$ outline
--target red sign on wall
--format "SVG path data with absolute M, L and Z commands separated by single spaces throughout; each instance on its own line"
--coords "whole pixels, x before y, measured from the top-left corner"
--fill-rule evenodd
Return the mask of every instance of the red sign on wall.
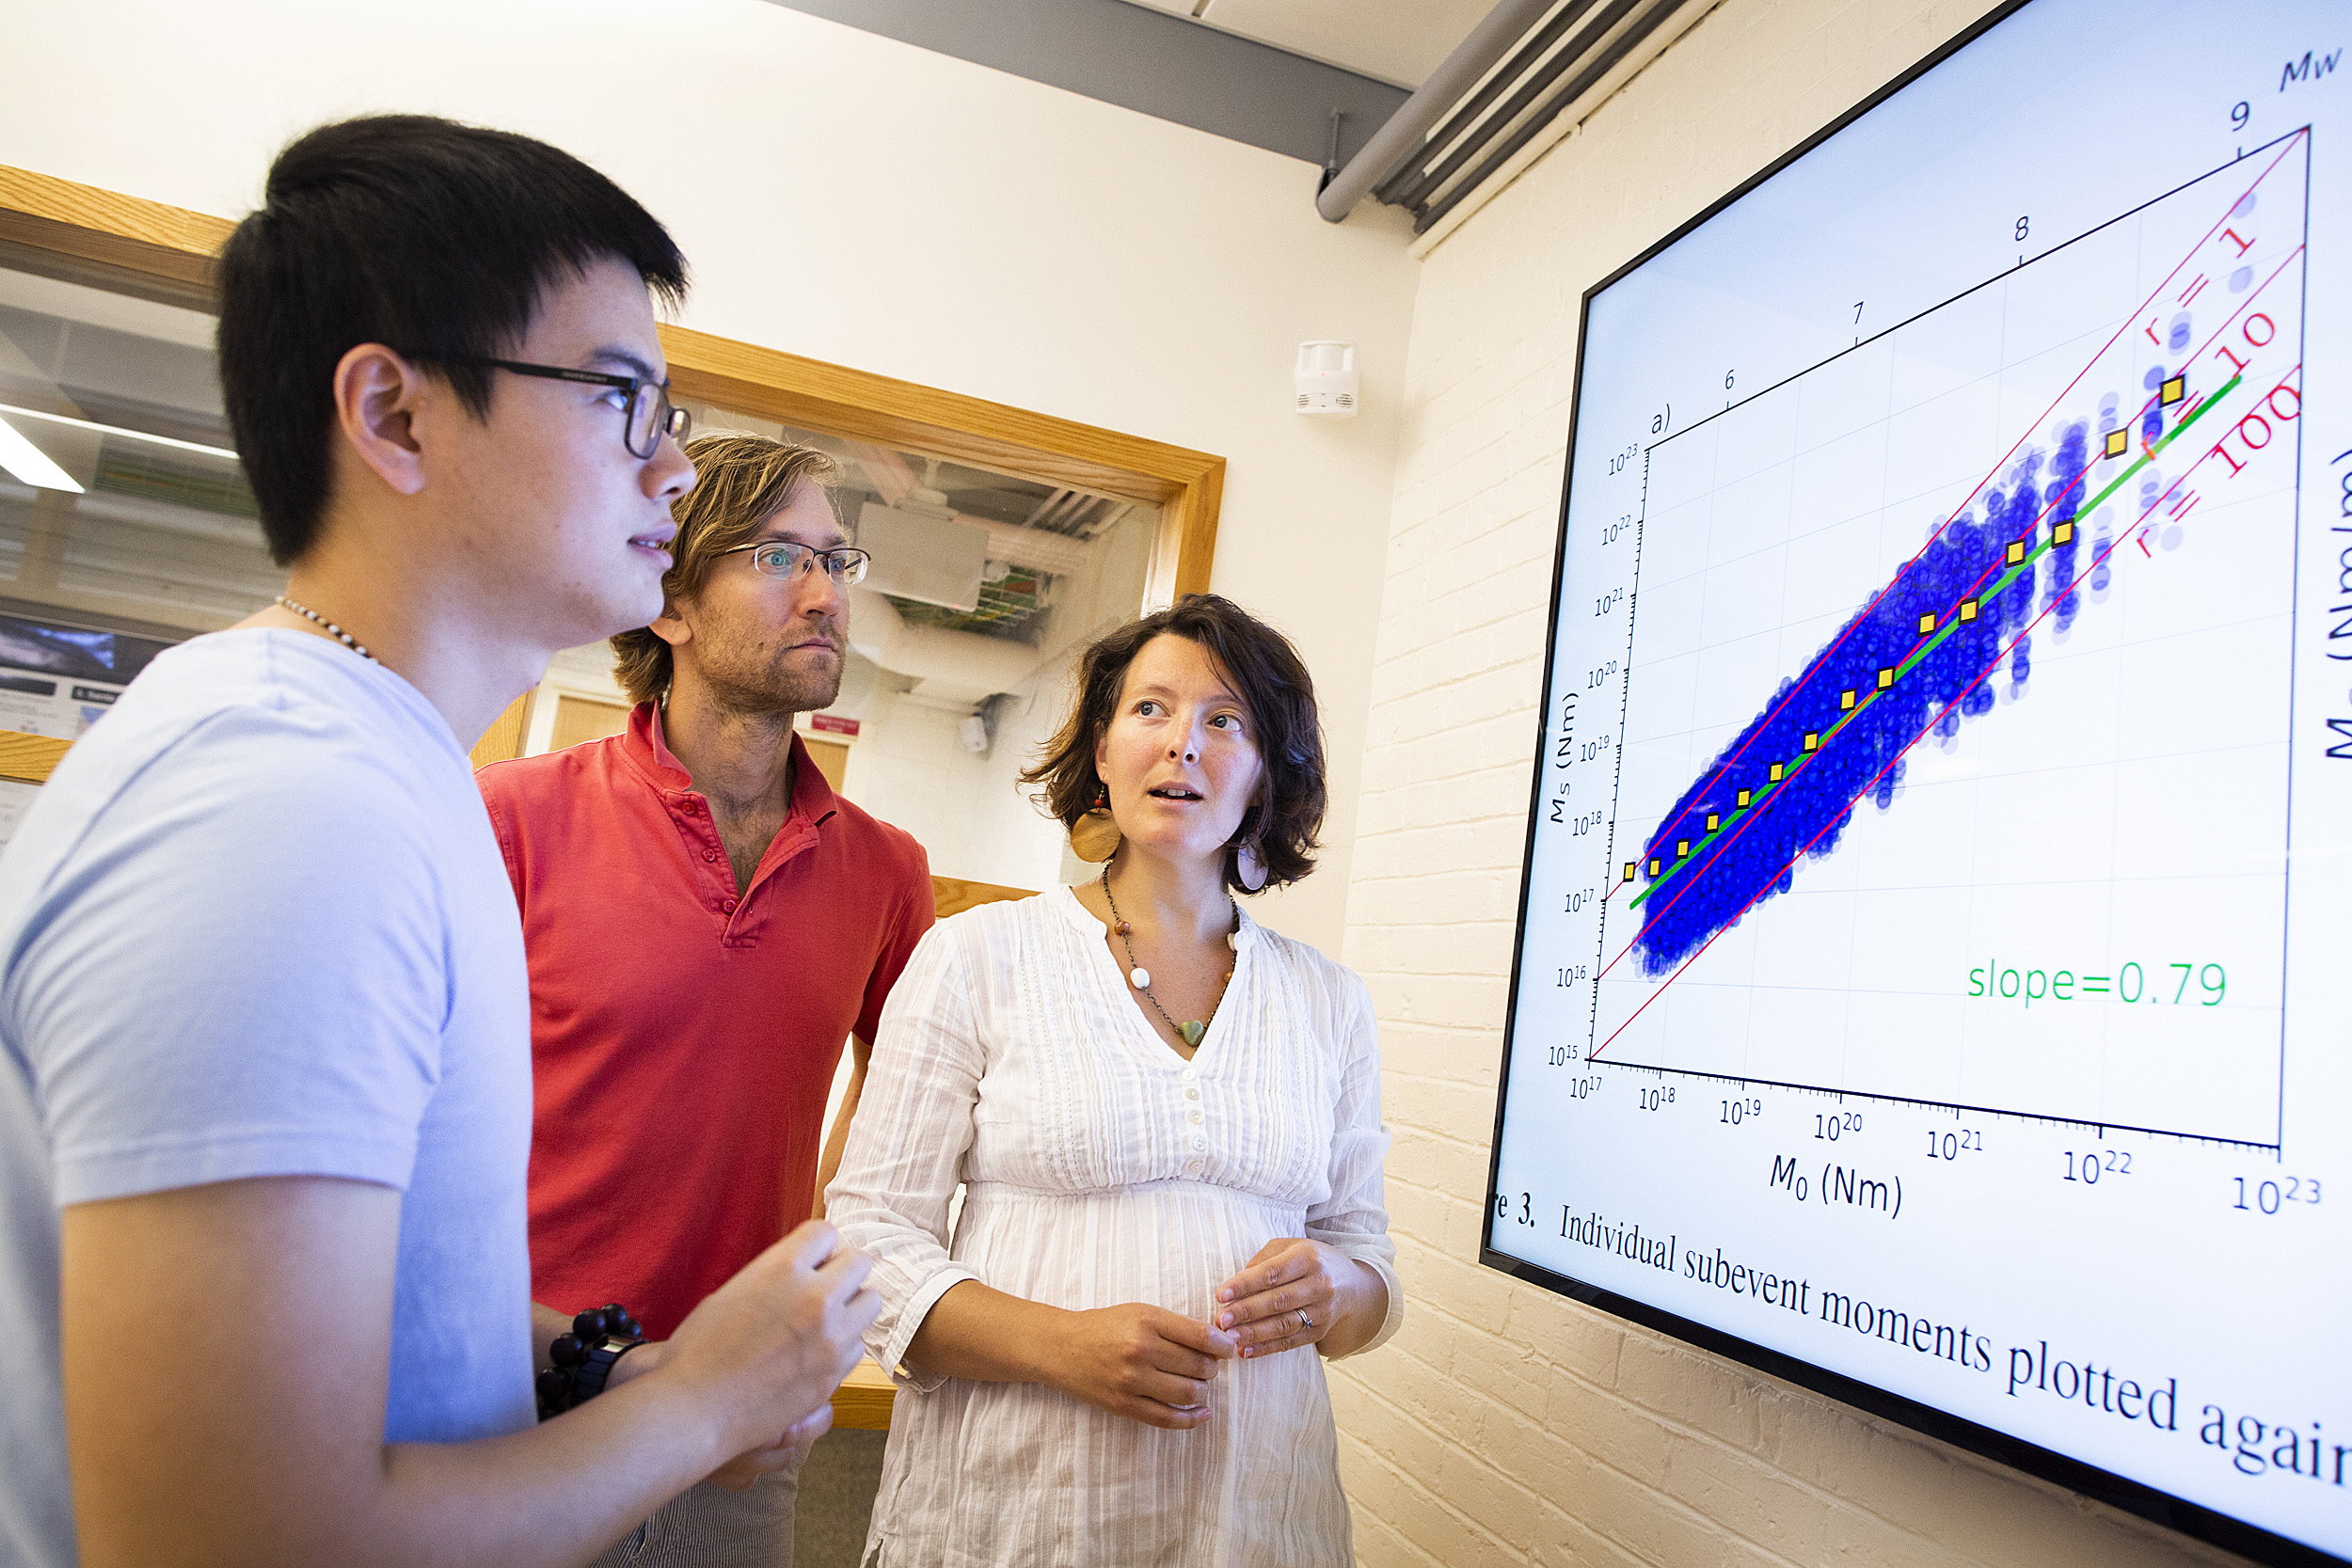
M 853 737 L 860 734 L 861 721 L 847 717 L 819 713 L 811 716 L 809 721 L 810 728 L 815 731 L 837 734 Z

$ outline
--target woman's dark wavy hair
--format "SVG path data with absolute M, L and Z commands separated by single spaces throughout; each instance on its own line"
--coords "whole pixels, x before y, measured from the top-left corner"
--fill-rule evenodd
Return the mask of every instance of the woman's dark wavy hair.
M 1324 774 L 1324 741 L 1311 677 L 1290 641 L 1219 594 L 1188 594 L 1172 607 L 1118 628 L 1089 646 L 1078 666 L 1075 699 L 1069 716 L 1020 780 L 1044 786 L 1034 799 L 1067 827 L 1074 827 L 1100 799 L 1104 788 L 1093 759 L 1117 708 L 1129 665 L 1145 645 L 1160 635 L 1179 636 L 1203 648 L 1234 687 L 1249 714 L 1263 766 L 1262 795 L 1244 816 L 1235 842 L 1256 839 L 1270 887 L 1296 882 L 1311 873 L 1327 797 Z M 1229 886 L 1241 890 L 1230 856 L 1226 873 Z
M 224 247 L 215 275 L 220 309 L 216 339 L 224 402 L 275 561 L 287 565 L 305 554 L 317 535 L 330 489 L 334 367 L 354 345 L 378 341 L 443 376 L 475 418 L 487 418 L 490 372 L 466 358 L 506 354 L 525 335 L 546 293 L 609 257 L 633 268 L 663 304 L 675 307 L 687 289 L 686 264 L 663 226 L 609 179 L 570 154 L 529 137 L 422 116 L 384 114 L 320 125 L 285 147 L 269 170 L 262 207 L 241 221 Z

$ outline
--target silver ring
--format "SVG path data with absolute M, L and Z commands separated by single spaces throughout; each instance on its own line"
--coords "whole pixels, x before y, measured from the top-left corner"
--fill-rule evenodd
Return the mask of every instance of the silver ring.
M 1303 1309 L 1299 1309 L 1299 1315 L 1303 1331 L 1311 1329 L 1314 1325 Z

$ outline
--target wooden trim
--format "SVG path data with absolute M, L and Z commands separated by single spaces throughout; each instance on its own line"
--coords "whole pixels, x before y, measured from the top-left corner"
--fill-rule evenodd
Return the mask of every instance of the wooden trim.
M 70 740 L 8 730 L 0 730 L 0 778 L 38 784 L 45 784 L 57 764 L 72 744 Z
M 1165 503 L 1145 596 L 1146 607 L 1154 609 L 1173 603 L 1184 594 L 1208 592 L 1220 509 L 1225 463 L 1217 458 L 1184 493 Z
M 935 918 L 942 919 L 974 907 L 993 902 L 1016 900 L 1032 896 L 1036 891 L 933 875 L 931 879 L 933 888 Z
M 104 280 L 135 293 L 209 309 L 214 258 L 234 227 L 230 221 L 0 164 L 0 259 L 14 260 L 19 252 L 71 257 Z
M 833 1395 L 834 1426 L 858 1430 L 888 1430 L 897 1386 L 870 1356 L 862 1357 Z
M 495 720 L 471 749 L 469 762 L 476 770 L 490 763 L 520 757 L 528 731 L 537 688 L 519 697 Z
M 1154 608 L 1209 586 L 1226 460 L 1211 454 L 667 325 L 660 331 L 676 391 L 687 400 L 718 404 L 785 423 L 1159 506 L 1163 510 L 1149 568 L 1145 606 Z M 210 290 L 213 259 L 234 227 L 226 219 L 0 165 L 0 261 L 24 252 L 70 257 L 133 292 L 202 305 Z

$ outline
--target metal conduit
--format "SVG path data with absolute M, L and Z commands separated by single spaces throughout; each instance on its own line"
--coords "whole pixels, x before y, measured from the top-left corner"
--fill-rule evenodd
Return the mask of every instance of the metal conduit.
M 1556 0 L 1502 0 L 1349 162 L 1327 184 L 1315 198 L 1318 212 L 1327 222 L 1340 223 L 1388 169 L 1415 147 L 1428 129 L 1520 40 Z
M 1524 77 L 1567 35 L 1598 0 L 1571 0 L 1526 42 L 1503 67 L 1428 136 L 1424 149 L 1434 150 L 1446 147 L 1478 122 L 1500 97 Z M 1417 183 L 1426 161 L 1409 157 L 1396 166 L 1374 191 L 1377 198 L 1386 203 L 1409 206 L 1413 198 L 1404 194 L 1406 186 Z
M 1502 143 L 1481 165 L 1435 203 L 1416 213 L 1415 232 L 1422 232 L 1441 219 L 1597 82 L 1684 4 L 1686 0 L 1662 0 L 1634 23 L 1536 113 Z
M 1316 205 L 1322 217 L 1338 223 L 1366 193 L 1413 212 L 1416 232 L 1424 231 L 1457 206 L 1654 33 L 1686 0 L 1503 0 L 1320 193 Z

